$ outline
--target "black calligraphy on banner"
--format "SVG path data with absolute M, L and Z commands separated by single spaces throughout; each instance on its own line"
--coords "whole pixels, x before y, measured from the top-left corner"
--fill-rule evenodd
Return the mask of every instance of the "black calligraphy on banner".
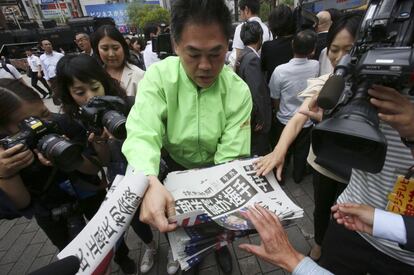
M 247 166 L 243 166 L 244 170 L 248 173 L 247 174 L 255 183 L 264 193 L 268 193 L 274 191 L 273 187 L 271 185 L 265 176 L 257 176 L 256 173 L 255 169 L 253 165 L 245 165 Z
M 206 198 L 200 198 L 182 199 L 176 201 L 176 209 L 179 214 L 193 211 L 197 210 L 201 210 L 208 214 L 213 218 L 222 214 L 230 212 L 237 209 L 249 201 L 257 192 L 243 176 L 240 175 L 233 180 L 224 188 L 213 196 Z

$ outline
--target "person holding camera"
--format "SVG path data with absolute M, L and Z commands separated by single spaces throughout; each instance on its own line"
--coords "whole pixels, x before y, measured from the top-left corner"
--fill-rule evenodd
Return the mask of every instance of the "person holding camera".
M 144 27 L 144 36 L 146 41 L 146 45 L 143 53 L 144 63 L 147 70 L 152 64 L 153 64 L 161 60 L 153 50 L 152 39 L 157 36 L 160 32 L 161 31 L 158 25 L 154 23 L 147 23 Z
M 138 88 L 140 90 L 126 122 L 127 136 L 122 150 L 130 165 L 148 175 L 149 185 L 141 204 L 140 219 L 164 232 L 175 230 L 177 224 L 170 224 L 167 217 L 175 216 L 175 206 L 174 199 L 158 178 L 162 147 L 167 153 L 164 159 L 170 172 L 214 165 L 250 155 L 250 116 L 252 108 L 252 100 L 248 86 L 228 66 L 224 66 L 228 45 L 228 40 L 231 35 L 231 14 L 223 0 L 177 0 L 172 7 L 171 31 L 177 57 L 169 57 L 150 66 Z M 225 247 L 216 253 L 219 265 L 224 272 L 230 272 L 232 268 L 229 250 Z M 167 273 L 171 274 L 176 271 L 171 268 Z
M 314 198 L 315 202 L 314 219 L 315 244 L 310 253 L 310 257 L 315 260 L 319 259 L 321 255 L 321 248 L 325 233 L 329 223 L 330 217 L 330 207 L 334 204 L 335 200 L 345 188 L 348 180 L 333 173 L 315 162 L 315 156 L 311 147 L 310 149 L 307 161 L 313 169 L 313 176 L 312 181 L 314 188 Z M 304 126 L 309 120 L 309 110 L 314 111 L 313 104 L 316 99 L 311 96 L 317 95 L 331 74 L 323 75 L 318 78 L 312 78 L 308 80 L 308 87 L 298 96 L 304 96 L 305 98 L 299 109 L 287 123 L 282 132 L 273 152 L 260 159 L 256 164 L 257 171 L 258 175 L 265 175 L 276 168 L 278 180 L 281 180 L 285 157 L 291 144 L 292 144 Z M 356 33 L 361 18 L 359 15 L 351 14 L 343 17 L 334 22 L 328 33 L 327 41 L 328 57 L 334 68 L 341 58 L 350 51 L 353 45 Z
M 89 153 L 82 148 L 84 130 L 80 126 L 69 119 L 64 115 L 54 114 L 49 111 L 37 93 L 31 88 L 16 81 L 8 80 L 0 80 L 0 130 L 2 139 L 0 149 L 0 217 L 10 219 L 25 216 L 29 218 L 34 216 L 38 224 L 55 246 L 61 250 L 80 232 L 85 224 L 84 218 L 91 219 L 99 208 L 105 196 L 105 182 L 98 177 L 99 169 Z M 116 259 L 124 271 L 136 266 L 128 257 L 125 243 L 122 243 L 116 254 Z
M 94 52 L 97 53 L 100 61 L 109 75 L 120 83 L 120 85 L 126 92 L 127 96 L 135 96 L 137 92 L 137 87 L 144 74 L 144 71 L 130 63 L 130 52 L 129 47 L 124 38 L 117 28 L 111 25 L 103 25 L 97 29 L 93 36 L 92 44 Z
M 125 174 L 127 163 L 125 158 L 121 152 L 122 141 L 116 138 L 118 132 L 123 132 L 115 128 L 125 127 L 125 125 L 111 127 L 111 125 L 103 126 L 94 124 L 101 122 L 94 122 L 89 120 L 79 112 L 80 108 L 89 104 L 95 110 L 102 107 L 103 112 L 113 111 L 111 109 L 114 103 L 110 101 L 106 105 L 103 101 L 98 103 L 99 105 L 103 104 L 105 106 L 92 106 L 91 101 L 108 96 L 116 97 L 122 100 L 124 103 L 125 114 L 121 113 L 126 116 L 130 108 L 128 105 L 131 99 L 126 96 L 125 90 L 121 88 L 117 82 L 109 76 L 107 72 L 100 66 L 94 58 L 84 55 L 67 55 L 60 60 L 57 67 L 58 88 L 60 92 L 63 110 L 72 120 L 80 122 L 88 133 L 88 146 L 97 156 L 102 165 L 107 167 L 108 178 L 111 183 L 117 174 Z M 145 251 L 141 261 L 140 268 L 141 273 L 146 273 L 151 269 L 154 263 L 154 257 L 156 253 L 156 247 L 151 229 L 147 224 L 140 222 L 137 214 L 132 220 L 131 225 L 136 233 L 146 245 Z M 119 117 L 112 117 L 108 123 L 113 124 L 120 122 Z M 103 117 L 97 113 L 92 113 L 92 117 Z M 111 132 L 112 128 L 116 130 Z M 93 132 L 97 130 L 102 132 Z

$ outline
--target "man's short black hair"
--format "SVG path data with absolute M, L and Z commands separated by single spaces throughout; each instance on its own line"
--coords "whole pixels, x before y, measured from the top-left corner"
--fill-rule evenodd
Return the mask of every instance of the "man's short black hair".
M 232 34 L 231 15 L 229 10 L 223 0 L 176 0 L 172 6 L 171 17 L 171 30 L 173 37 L 176 42 L 180 41 L 183 30 L 186 24 L 190 22 L 196 24 L 205 25 L 213 23 L 219 24 L 226 38 L 230 38 Z
M 242 11 L 243 10 L 247 7 L 250 9 L 251 13 L 255 15 L 259 15 L 260 11 L 260 0 L 239 0 L 239 7 Z
M 317 38 L 317 34 L 312 30 L 308 29 L 299 32 L 295 35 L 292 44 L 294 54 L 303 55 L 308 55 L 312 53 L 315 49 Z
M 259 23 L 255 21 L 250 21 L 252 22 L 247 22 L 243 24 L 241 29 L 240 36 L 245 46 L 252 45 L 250 44 L 255 44 L 262 40 L 263 33 L 263 29 Z
M 151 34 L 157 34 L 158 30 L 158 24 L 154 23 L 147 23 L 144 27 L 144 36 L 146 41 L 150 41 L 151 39 Z

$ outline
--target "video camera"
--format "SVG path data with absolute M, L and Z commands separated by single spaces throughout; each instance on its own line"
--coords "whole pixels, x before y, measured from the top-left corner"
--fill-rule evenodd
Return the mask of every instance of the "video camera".
M 127 111 L 127 106 L 126 102 L 122 99 L 118 97 L 114 96 L 100 96 L 98 97 L 94 97 L 84 106 L 80 107 L 79 112 L 80 118 L 86 125 L 88 129 L 96 134 L 100 135 L 102 133 L 104 126 L 117 139 L 126 139 L 126 129 L 125 127 Z
M 152 51 L 156 53 L 160 59 L 164 59 L 169 56 L 175 55 L 171 39 L 170 31 L 167 25 L 165 24 L 160 24 L 160 31 L 158 35 L 152 38 Z
M 19 144 L 23 144 L 27 148 L 32 150 L 37 148 L 44 156 L 58 167 L 66 171 L 73 171 L 82 163 L 82 146 L 66 139 L 58 134 L 60 132 L 55 123 L 43 121 L 35 117 L 29 117 L 21 122 L 19 126 L 20 132 L 12 136 L 8 136 L 0 140 L 0 144 L 5 149 L 11 148 Z
M 335 73 L 326 83 L 321 91 L 317 101 L 319 106 L 325 110 L 325 118 L 322 122 L 315 126 L 312 132 L 312 145 L 319 164 L 342 175 L 349 174 L 351 167 L 373 173 L 381 172 L 384 163 L 387 149 L 387 142 L 384 135 L 379 129 L 379 120 L 376 109 L 369 101 L 368 89 L 374 84 L 378 84 L 395 88 L 404 94 L 411 94 L 414 82 L 414 55 L 413 46 L 414 16 L 413 12 L 414 1 L 408 0 L 372 0 L 369 4 L 364 18 L 360 26 L 356 41 L 349 55 L 343 57 L 335 69 Z

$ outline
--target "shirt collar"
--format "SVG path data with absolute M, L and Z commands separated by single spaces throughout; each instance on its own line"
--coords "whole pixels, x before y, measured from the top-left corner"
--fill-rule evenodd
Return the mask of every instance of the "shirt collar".
M 260 23 L 262 23 L 262 22 L 261 18 L 257 16 L 252 16 L 254 17 L 250 17 L 247 21 L 256 21 Z
M 293 63 L 298 64 L 302 64 L 306 62 L 307 60 L 308 62 L 308 58 L 304 57 L 306 58 L 295 58 L 295 57 L 291 59 L 290 62 Z
M 258 52 L 252 47 L 250 46 L 246 46 L 249 48 L 260 58 L 260 56 Z

